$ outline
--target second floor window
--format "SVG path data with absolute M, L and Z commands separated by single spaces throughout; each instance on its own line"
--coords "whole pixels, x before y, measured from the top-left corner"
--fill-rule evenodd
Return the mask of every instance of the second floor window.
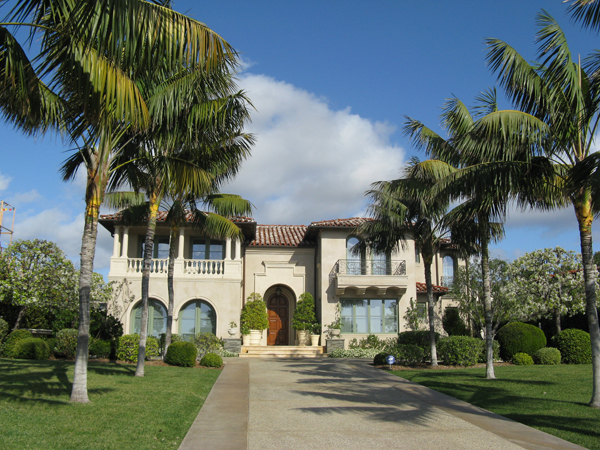
M 214 240 L 207 238 L 192 238 L 191 259 L 206 260 L 224 260 L 224 246 L 223 241 Z
M 169 237 L 162 237 L 158 236 L 154 238 L 153 255 L 153 259 L 169 259 Z M 140 258 L 143 258 L 145 245 L 145 236 L 140 236 Z

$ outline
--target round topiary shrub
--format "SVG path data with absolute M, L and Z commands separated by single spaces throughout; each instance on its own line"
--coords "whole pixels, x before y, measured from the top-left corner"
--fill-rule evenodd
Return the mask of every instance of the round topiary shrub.
M 438 358 L 446 364 L 452 365 L 471 366 L 477 363 L 483 348 L 485 348 L 485 341 L 480 339 L 466 336 L 451 336 L 440 339 L 437 345 Z
M 406 331 L 398 334 L 397 343 L 401 345 L 415 345 L 421 348 L 423 352 L 423 358 L 421 362 L 425 362 L 431 359 L 431 354 L 430 331 Z M 436 343 L 440 337 L 439 333 L 435 333 Z
M 562 362 L 568 364 L 588 364 L 592 362 L 590 334 L 584 331 L 577 329 L 568 329 L 560 332 L 552 338 L 552 343 L 560 352 L 562 358 Z
M 89 355 L 94 356 L 98 358 L 109 358 L 111 353 L 111 341 L 99 339 L 91 343 L 89 347 Z
M 201 366 L 210 367 L 220 368 L 223 364 L 223 360 L 222 360 L 221 356 L 218 355 L 213 353 L 208 353 L 201 359 L 200 364 Z
M 513 357 L 513 364 L 518 365 L 533 365 L 534 363 L 532 358 L 529 354 L 525 353 L 516 353 Z
M 533 355 L 533 359 L 535 364 L 546 365 L 557 365 L 561 363 L 561 354 L 559 350 L 555 348 L 550 347 L 546 347 L 539 350 Z
M 58 332 L 55 339 L 55 348 L 54 352 L 56 356 L 61 357 L 68 359 L 74 359 L 76 351 L 77 345 L 77 341 L 78 329 L 63 329 Z
M 116 355 L 119 360 L 130 362 L 137 362 L 140 336 L 136 334 L 122 335 L 118 340 L 118 343 Z M 148 336 L 146 340 L 146 352 L 145 354 L 146 358 L 159 356 L 159 340 L 152 336 Z
M 192 367 L 196 364 L 197 351 L 196 347 L 192 342 L 178 341 L 168 346 L 165 357 L 165 361 L 167 364 L 186 367 Z
M 379 353 L 374 357 L 373 364 L 376 365 L 383 365 L 387 364 L 386 359 L 388 355 L 387 353 L 381 352 L 383 353 Z
M 43 339 L 30 337 L 20 340 L 17 342 L 13 349 L 13 358 L 20 359 L 24 359 L 47 360 L 50 355 L 50 350 L 47 344 Z
M 513 322 L 501 327 L 497 334 L 500 345 L 500 356 L 504 361 L 508 361 L 512 360 L 514 355 L 518 353 L 525 353 L 532 355 L 538 350 L 546 346 L 546 338 L 542 330 L 532 325 L 519 322 Z
M 4 356 L 8 358 L 13 358 L 13 351 L 16 345 L 20 340 L 34 337 L 30 331 L 18 329 L 11 332 L 8 336 L 5 343 L 4 348 Z

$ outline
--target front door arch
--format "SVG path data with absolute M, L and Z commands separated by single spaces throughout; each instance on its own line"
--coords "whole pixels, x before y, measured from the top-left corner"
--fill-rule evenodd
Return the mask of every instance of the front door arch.
M 289 301 L 282 293 L 274 293 L 269 298 L 267 302 L 268 315 L 269 323 L 267 339 L 267 345 L 289 345 Z

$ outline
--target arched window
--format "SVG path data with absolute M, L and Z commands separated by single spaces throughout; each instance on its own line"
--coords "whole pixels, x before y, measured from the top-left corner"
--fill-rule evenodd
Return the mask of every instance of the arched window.
M 360 242 L 358 238 L 354 237 L 350 237 L 347 239 L 346 270 L 346 274 L 351 275 L 359 275 L 363 272 L 362 255 L 354 254 L 351 249 Z
M 210 332 L 216 335 L 216 313 L 213 307 L 205 301 L 197 300 L 188 303 L 179 311 L 179 333 L 184 339 L 189 340 L 195 335 L 202 332 Z
M 443 258 L 443 267 L 442 282 L 442 286 L 446 287 L 450 287 L 454 280 L 454 269 L 455 265 L 454 258 L 448 255 Z
M 149 299 L 148 320 L 148 335 L 159 337 L 161 333 L 166 333 L 167 311 L 164 305 L 160 301 L 153 299 Z M 142 303 L 140 300 L 132 310 L 131 320 L 133 324 L 133 333 L 140 334 L 141 328 Z

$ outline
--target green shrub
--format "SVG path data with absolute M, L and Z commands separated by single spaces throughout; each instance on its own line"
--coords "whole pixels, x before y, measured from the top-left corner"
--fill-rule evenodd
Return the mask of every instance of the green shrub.
M 292 325 L 295 330 L 308 330 L 312 329 L 316 321 L 315 310 L 315 304 L 313 296 L 309 293 L 306 292 L 301 294 L 295 309 L 292 320 Z
M 13 351 L 16 345 L 20 340 L 33 337 L 30 331 L 26 330 L 18 329 L 11 332 L 8 336 L 5 343 L 4 348 L 4 356 L 8 358 L 13 358 Z
M 46 344 L 48 345 L 51 355 L 55 353 L 54 352 L 56 344 L 56 339 L 54 338 L 49 338 L 46 340 Z
M 468 328 L 460 316 L 458 308 L 452 307 L 446 307 L 443 316 L 442 321 L 443 327 L 446 332 L 450 336 L 468 336 L 469 334 Z
M 373 362 L 374 365 L 383 365 L 387 364 L 386 359 L 388 355 L 388 353 L 383 352 L 376 355 L 375 356 Z
M 178 341 L 169 345 L 165 357 L 165 361 L 167 364 L 186 367 L 192 367 L 196 364 L 197 350 L 194 344 L 190 342 Z
M 366 349 L 358 348 L 356 349 L 334 349 L 332 352 L 328 353 L 328 356 L 334 358 L 362 358 L 373 359 L 380 351 L 376 349 Z
M 211 367 L 220 368 L 223 364 L 223 362 L 222 357 L 214 353 L 208 353 L 200 360 L 200 365 L 206 367 Z
M 265 330 L 268 326 L 268 318 L 266 305 L 259 293 L 251 293 L 247 301 L 242 309 L 241 318 L 241 326 L 245 326 L 251 330 Z
M 568 364 L 588 364 L 592 362 L 590 334 L 584 331 L 577 329 L 568 329 L 560 332 L 552 338 L 552 343 L 554 347 L 558 348 L 562 357 L 562 362 Z
M 205 332 L 203 333 L 199 333 L 194 336 L 193 342 L 196 347 L 197 351 L 197 358 L 200 359 L 205 355 L 210 352 L 214 353 L 214 352 L 223 348 L 223 341 L 219 338 L 213 334 L 209 332 Z
M 111 353 L 111 341 L 107 340 L 99 339 L 90 344 L 89 349 L 89 355 L 94 356 L 100 358 L 109 358 Z
M 513 322 L 501 327 L 497 334 L 500 345 L 500 356 L 505 361 L 510 361 L 516 353 L 525 353 L 532 355 L 538 350 L 546 346 L 546 338 L 542 330 L 535 326 L 519 322 Z
M 500 359 L 500 345 L 498 341 L 494 340 L 492 341 L 493 351 L 493 360 L 496 361 Z M 486 363 L 487 361 L 487 347 L 484 339 L 483 341 L 484 343 L 481 354 L 479 355 L 478 362 L 481 363 Z
M 534 363 L 532 358 L 529 354 L 521 352 L 514 354 L 513 357 L 513 361 L 512 359 L 513 364 L 518 365 L 533 365 Z
M 0 344 L 2 343 L 8 334 L 9 327 L 7 322 L 4 319 L 0 318 Z
M 425 361 L 431 360 L 431 354 L 430 331 L 406 331 L 398 334 L 397 343 L 401 345 L 405 345 L 409 344 L 419 346 L 423 351 L 423 358 L 422 362 L 427 362 Z M 438 341 L 440 336 L 439 333 L 435 333 L 435 338 L 436 342 Z
M 47 344 L 43 339 L 31 337 L 19 340 L 14 347 L 12 351 L 13 355 L 13 358 L 20 359 L 24 359 L 47 360 L 50 355 L 50 350 Z
M 355 338 L 349 341 L 348 347 L 351 349 L 359 348 L 368 349 L 374 349 L 383 350 L 388 347 L 396 344 L 396 338 L 381 339 L 376 335 L 370 334 L 366 337 L 361 339 L 360 341 Z
M 438 358 L 447 364 L 452 365 L 471 366 L 477 363 L 482 351 L 485 346 L 485 342 L 478 338 L 463 336 L 451 336 L 440 339 L 437 345 Z
M 56 336 L 55 343 L 55 348 L 54 352 L 56 356 L 61 357 L 68 359 L 74 359 L 76 354 L 77 340 L 78 330 L 74 329 L 68 329 L 68 328 L 59 331 Z
M 535 364 L 546 365 L 557 365 L 561 363 L 561 354 L 559 350 L 555 348 L 549 347 L 544 348 L 540 349 L 533 355 L 533 359 Z
M 400 363 L 410 365 L 423 361 L 424 357 L 424 353 L 422 349 L 415 345 L 410 344 L 402 345 L 396 344 L 393 346 L 386 347 L 385 351 L 389 354 L 393 355 L 396 359 L 396 363 Z
M 137 357 L 139 349 L 139 342 L 140 338 L 138 334 L 122 335 L 118 340 L 118 343 L 116 355 L 117 359 L 130 362 L 137 362 Z M 158 340 L 152 336 L 148 336 L 146 342 L 146 358 L 159 356 L 159 347 Z

